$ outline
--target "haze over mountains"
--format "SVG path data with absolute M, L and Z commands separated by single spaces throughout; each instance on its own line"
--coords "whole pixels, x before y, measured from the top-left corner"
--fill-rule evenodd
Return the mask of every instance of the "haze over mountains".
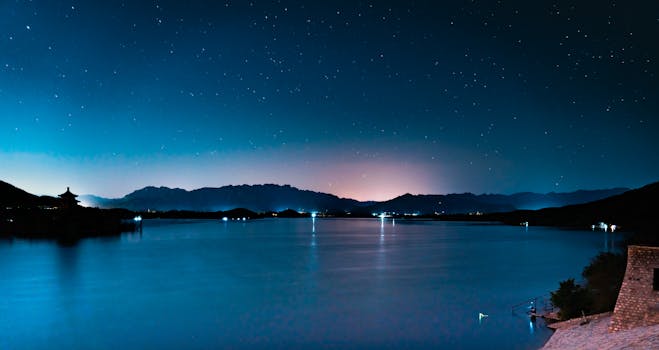
M 236 208 L 247 208 L 256 212 L 279 211 L 290 209 L 305 211 L 349 212 L 369 213 L 374 212 L 391 212 L 417 214 L 451 214 L 477 212 L 502 212 L 523 209 L 535 209 L 585 203 L 605 198 L 627 192 L 628 188 L 618 188 L 602 190 L 583 190 L 566 193 L 552 193 L 543 194 L 526 192 L 509 195 L 491 194 L 476 195 L 471 193 L 438 195 L 416 195 L 406 194 L 390 200 L 381 202 L 360 202 L 354 199 L 342 198 L 330 194 L 298 189 L 288 185 L 264 184 L 266 185 L 244 185 L 213 188 L 208 187 L 190 191 L 178 188 L 158 187 L 147 187 L 133 192 L 121 198 L 110 199 L 87 195 L 79 197 L 86 203 L 103 208 L 124 208 L 134 210 L 159 210 L 225 211 Z

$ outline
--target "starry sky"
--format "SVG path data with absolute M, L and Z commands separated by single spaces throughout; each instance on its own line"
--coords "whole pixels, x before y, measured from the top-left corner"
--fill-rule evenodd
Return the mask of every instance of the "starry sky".
M 0 9 L 0 179 L 37 194 L 59 194 L 69 185 L 74 192 L 118 197 L 149 184 L 192 189 L 233 184 L 279 183 L 364 200 L 382 200 L 406 193 L 497 193 L 566 191 L 624 186 L 636 188 L 659 179 L 659 3 L 650 1 L 120 1 L 3 0 Z

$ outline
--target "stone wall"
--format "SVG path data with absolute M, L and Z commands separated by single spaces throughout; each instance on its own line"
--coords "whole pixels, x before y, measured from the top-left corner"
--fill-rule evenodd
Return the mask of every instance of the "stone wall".
M 634 328 L 640 326 L 645 326 L 659 324 L 659 291 L 653 289 L 654 269 L 659 269 L 659 247 L 629 246 L 628 251 L 628 259 L 624 278 L 609 327 L 609 331 L 612 332 Z

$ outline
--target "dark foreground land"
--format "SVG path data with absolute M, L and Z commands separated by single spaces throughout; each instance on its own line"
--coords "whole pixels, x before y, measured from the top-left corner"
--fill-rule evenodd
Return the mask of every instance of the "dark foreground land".
M 657 200 L 659 196 L 659 183 L 654 183 L 646 186 L 604 199 L 584 204 L 537 210 L 520 210 L 503 213 L 493 213 L 478 215 L 448 215 L 441 218 L 445 220 L 476 221 L 491 221 L 514 225 L 527 223 L 531 226 L 550 226 L 572 228 L 590 229 L 594 225 L 603 222 L 609 225 L 615 224 L 619 229 L 629 232 L 634 232 L 634 244 L 652 245 L 659 246 L 659 233 L 656 228 L 656 217 L 659 207 Z
M 72 242 L 82 238 L 88 237 L 118 235 L 123 232 L 136 230 L 141 222 L 133 220 L 136 214 L 128 210 L 120 209 L 106 210 L 79 206 L 75 195 L 68 190 L 57 197 L 43 196 L 37 196 L 4 182 L 0 181 L 0 238 L 56 239 L 65 242 Z
M 127 210 L 116 209 L 106 210 L 91 208 L 77 207 L 66 210 L 55 208 L 21 207 L 19 208 L 3 208 L 0 212 L 0 237 L 8 237 L 38 239 L 53 239 L 67 241 L 73 241 L 87 237 L 116 235 L 121 233 L 138 229 L 139 223 L 133 220 L 135 214 Z

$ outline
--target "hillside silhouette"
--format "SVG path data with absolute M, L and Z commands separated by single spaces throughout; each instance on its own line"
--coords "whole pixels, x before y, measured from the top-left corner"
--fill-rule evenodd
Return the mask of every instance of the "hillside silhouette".
M 492 213 L 479 216 L 456 215 L 445 219 L 461 220 L 498 221 L 508 224 L 517 225 L 523 222 L 527 222 L 533 226 L 554 226 L 578 228 L 588 228 L 601 222 L 616 225 L 619 229 L 636 232 L 635 243 L 657 245 L 659 241 L 659 233 L 656 228 L 656 220 L 655 216 L 659 207 L 657 200 L 659 196 L 659 181 L 637 189 L 631 190 L 624 193 L 588 203 L 536 210 L 519 210 L 501 213 Z
M 48 206 L 56 205 L 58 201 L 56 198 L 47 196 L 36 196 L 3 181 L 0 181 L 0 206 L 5 207 L 12 207 L 21 206 L 25 207 Z
M 117 235 L 122 232 L 135 230 L 137 224 L 132 220 L 134 213 L 124 209 L 111 209 L 87 208 L 79 206 L 75 195 L 68 190 L 57 198 L 46 196 L 36 196 L 5 182 L 0 182 L 0 238 L 7 238 L 54 239 L 67 244 L 86 237 Z

